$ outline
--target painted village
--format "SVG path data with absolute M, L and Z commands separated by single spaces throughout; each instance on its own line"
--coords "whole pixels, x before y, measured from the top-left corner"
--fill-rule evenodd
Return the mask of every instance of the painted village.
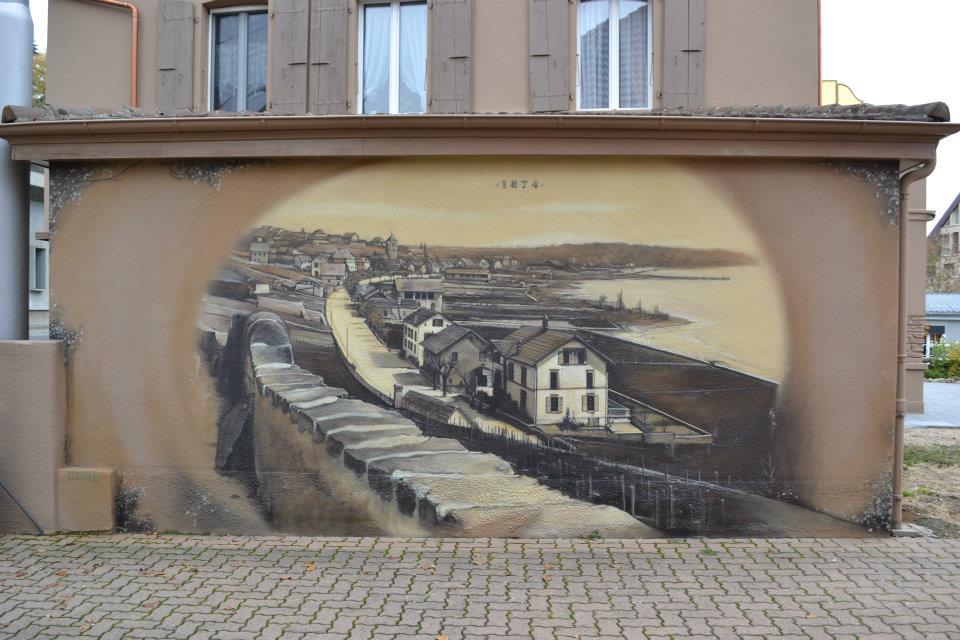
M 283 318 L 298 365 L 363 402 L 398 410 L 416 423 L 424 434 L 456 439 L 469 450 L 495 454 L 508 461 L 515 471 L 578 500 L 613 506 L 650 525 L 671 532 L 777 531 L 784 521 L 803 521 L 811 512 L 792 505 L 790 487 L 778 478 L 774 439 L 777 383 L 713 362 L 648 345 L 636 329 L 654 330 L 689 322 L 623 293 L 588 298 L 568 294 L 582 282 L 674 277 L 725 280 L 726 275 L 670 276 L 665 267 L 722 267 L 747 263 L 751 258 L 735 252 L 607 243 L 527 247 L 436 247 L 420 242 L 403 244 L 395 232 L 364 239 L 357 234 L 263 226 L 247 233 L 210 283 L 201 315 L 201 327 L 221 308 L 243 303 Z M 218 461 L 219 472 L 244 473 L 244 463 Z

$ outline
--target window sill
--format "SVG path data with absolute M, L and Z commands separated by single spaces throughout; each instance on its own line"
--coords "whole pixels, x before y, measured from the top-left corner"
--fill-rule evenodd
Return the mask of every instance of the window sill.
M 655 109 L 652 107 L 628 108 L 598 108 L 592 109 L 580 108 L 578 107 L 575 111 L 579 113 L 615 113 L 626 112 L 630 113 L 645 112 L 651 112 Z

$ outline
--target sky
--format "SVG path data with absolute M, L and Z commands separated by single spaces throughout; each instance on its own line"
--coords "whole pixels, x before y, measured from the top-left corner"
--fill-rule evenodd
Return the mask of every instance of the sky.
M 875 104 L 918 104 L 944 100 L 951 108 L 953 121 L 960 121 L 960 75 L 958 71 L 957 28 L 960 23 L 960 0 L 821 0 L 822 34 L 822 79 L 837 80 L 849 85 L 861 100 Z M 927 207 L 941 216 L 960 190 L 960 133 L 939 144 L 936 170 L 927 181 Z
M 953 107 L 953 121 L 960 120 L 960 75 L 956 68 L 957 55 L 956 31 L 960 21 L 960 0 L 836 0 L 821 0 L 823 78 L 847 83 L 861 100 L 876 104 L 914 104 L 942 100 Z M 941 215 L 960 190 L 960 133 L 940 144 L 937 169 L 927 182 L 927 207 Z M 47 0 L 29 0 L 35 27 L 35 40 L 40 51 L 46 49 Z
M 448 159 L 424 158 L 356 163 L 363 170 L 348 170 L 315 182 L 283 200 L 260 223 L 313 231 L 318 227 L 329 233 L 357 232 L 364 239 L 396 233 L 401 243 L 458 246 L 538 246 L 572 242 L 631 242 L 660 245 L 741 250 L 753 255 L 760 250 L 747 224 L 715 190 L 711 182 L 679 162 L 660 159 L 582 159 L 490 158 L 453 162 Z

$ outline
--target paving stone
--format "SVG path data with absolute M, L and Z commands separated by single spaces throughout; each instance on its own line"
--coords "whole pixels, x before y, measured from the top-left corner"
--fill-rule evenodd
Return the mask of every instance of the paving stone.
M 388 639 L 531 638 L 544 640 L 677 637 L 692 638 L 960 638 L 960 540 L 627 540 L 316 538 L 287 536 L 229 537 L 162 535 L 94 535 L 90 536 L 0 536 L 0 638 L 147 638 Z M 380 462 L 384 477 L 428 477 L 443 470 L 401 458 Z M 463 464 L 492 463 L 468 453 Z M 699 555 L 707 546 L 719 554 L 708 559 Z M 302 566 L 315 561 L 318 570 L 304 574 Z M 441 454 L 451 463 L 464 454 Z

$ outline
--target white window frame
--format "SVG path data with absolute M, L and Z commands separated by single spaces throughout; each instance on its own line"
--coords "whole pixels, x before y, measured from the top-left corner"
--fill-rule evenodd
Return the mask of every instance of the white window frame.
M 364 41 L 364 26 L 365 9 L 367 5 L 389 5 L 391 10 L 390 37 L 390 64 L 388 88 L 388 114 L 400 114 L 399 106 L 400 74 L 400 5 L 405 4 L 426 4 L 428 8 L 427 41 L 427 55 L 429 68 L 429 16 L 430 4 L 421 0 L 361 0 L 358 9 L 358 27 L 357 36 L 358 48 L 357 57 L 358 63 L 357 106 L 357 114 L 364 115 L 363 97 Z M 426 113 L 424 112 L 403 112 L 407 113 Z M 426 101 L 429 105 L 429 94 Z
M 579 25 L 580 8 L 581 0 L 577 1 L 576 8 L 575 32 L 576 44 L 576 106 L 578 111 L 611 111 L 615 110 L 630 111 L 649 111 L 653 109 L 654 70 L 653 63 L 653 0 L 646 0 L 647 16 L 647 42 L 648 46 L 647 57 L 648 78 L 646 102 L 648 106 L 642 107 L 620 107 L 619 75 L 620 67 L 619 44 L 620 37 L 619 30 L 619 6 L 620 0 L 608 0 L 610 9 L 609 20 L 610 27 L 608 60 L 609 68 L 608 91 L 608 107 L 600 108 L 581 108 L 581 76 L 579 63 L 581 55 Z
M 247 51 L 247 32 L 248 14 L 258 12 L 268 13 L 268 4 L 254 4 L 213 9 L 209 11 L 208 39 L 207 88 L 207 110 L 214 110 L 214 90 L 215 72 L 214 68 L 215 30 L 216 21 L 215 16 L 225 14 L 243 14 L 239 34 L 238 50 L 243 52 L 242 64 L 238 63 L 238 82 L 237 113 L 246 112 L 246 97 L 247 69 L 246 59 Z M 269 67 L 270 52 L 268 51 L 268 59 L 267 63 Z M 267 102 L 269 106 L 269 95 Z

